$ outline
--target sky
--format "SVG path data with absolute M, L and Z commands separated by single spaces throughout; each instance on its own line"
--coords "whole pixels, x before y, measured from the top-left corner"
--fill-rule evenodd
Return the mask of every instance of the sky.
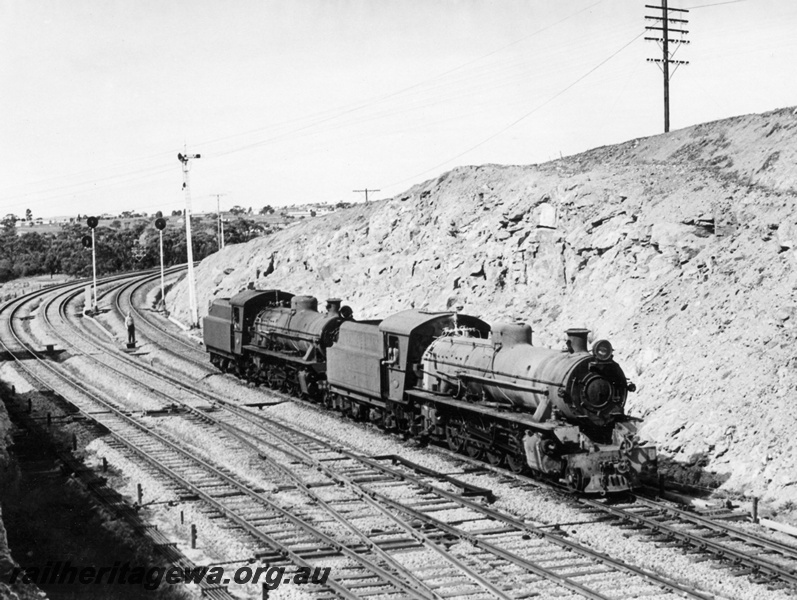
M 646 15 L 661 15 L 644 4 L 661 5 L 659 0 L 239 0 L 0 0 L 0 215 L 33 213 L 33 217 L 135 211 L 168 213 L 186 207 L 180 151 L 202 156 L 190 162 L 190 192 L 194 213 L 241 205 L 255 209 L 313 202 L 363 201 L 366 187 L 371 199 L 391 197 L 460 165 L 537 163 L 663 131 L 662 72 L 649 58 L 662 57 L 658 43 L 645 40 Z M 669 7 L 685 9 L 688 44 L 680 44 L 674 58 L 690 62 L 671 74 L 671 130 L 721 118 L 797 105 L 797 3 L 793 0 L 669 0 Z

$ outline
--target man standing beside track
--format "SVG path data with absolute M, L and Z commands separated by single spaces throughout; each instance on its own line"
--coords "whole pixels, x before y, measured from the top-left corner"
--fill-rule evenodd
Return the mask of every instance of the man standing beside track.
M 130 311 L 128 311 L 126 316 L 125 323 L 127 328 L 128 336 L 128 344 L 135 344 L 135 325 Z

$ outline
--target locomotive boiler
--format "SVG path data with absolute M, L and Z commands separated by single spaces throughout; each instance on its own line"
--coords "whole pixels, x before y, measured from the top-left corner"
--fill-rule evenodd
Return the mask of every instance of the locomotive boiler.
M 592 352 L 587 351 L 587 329 L 568 329 L 565 351 L 532 346 L 531 328 L 524 324 L 499 324 L 494 326 L 489 340 L 460 335 L 441 336 L 430 344 L 423 358 L 423 390 L 438 394 L 445 394 L 471 402 L 499 413 L 509 411 L 524 413 L 527 419 L 523 427 L 522 446 L 528 466 L 535 471 L 565 481 L 573 487 L 588 492 L 613 492 L 633 488 L 639 476 L 655 467 L 655 448 L 641 443 L 636 436 L 636 424 L 623 412 L 627 393 L 635 389 L 613 358 L 612 345 L 604 339 L 593 344 Z M 471 418 L 458 425 L 467 438 Z
M 307 361 L 324 356 L 325 349 L 331 345 L 339 325 L 343 318 L 341 314 L 341 300 L 330 298 L 327 302 L 327 310 L 325 314 L 318 312 L 318 300 L 311 296 L 294 296 L 289 307 L 266 307 L 255 318 L 252 325 L 252 343 L 261 348 L 291 355 L 302 356 L 302 360 Z

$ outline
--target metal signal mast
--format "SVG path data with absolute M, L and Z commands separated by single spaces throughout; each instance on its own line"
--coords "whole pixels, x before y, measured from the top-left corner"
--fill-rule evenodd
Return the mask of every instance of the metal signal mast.
M 645 37 L 644 39 L 650 41 L 656 41 L 662 49 L 662 59 L 647 58 L 647 62 L 657 62 L 663 73 L 664 91 L 664 129 L 665 133 L 670 131 L 669 106 L 669 82 L 671 77 L 670 66 L 674 64 L 673 75 L 678 66 L 689 64 L 688 61 L 673 60 L 674 55 L 678 48 L 678 44 L 686 44 L 691 43 L 683 38 L 690 32 L 682 28 L 687 24 L 688 20 L 680 18 L 674 18 L 670 16 L 671 12 L 682 13 L 689 13 L 687 9 L 669 8 L 667 0 L 661 0 L 661 6 L 645 5 L 646 8 L 661 11 L 661 16 L 655 15 L 646 15 L 645 19 L 653 21 L 654 25 L 646 26 L 646 30 L 654 32 L 657 37 Z M 671 37 L 672 32 L 681 36 L 677 38 Z M 670 52 L 670 44 L 675 44 L 675 49 Z M 671 23 L 677 26 L 671 28 Z
M 186 205 L 185 216 L 186 233 L 187 255 L 188 279 L 190 311 L 191 315 L 191 327 L 198 327 L 198 316 L 194 276 L 191 226 L 191 200 L 189 180 L 189 160 L 201 158 L 199 154 L 186 154 L 178 153 L 178 160 L 182 163 L 182 167 L 184 178 L 183 188 L 185 192 Z

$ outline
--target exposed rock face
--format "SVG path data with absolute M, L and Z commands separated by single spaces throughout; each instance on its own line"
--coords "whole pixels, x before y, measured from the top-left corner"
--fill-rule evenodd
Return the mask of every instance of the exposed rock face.
M 797 111 L 787 110 L 735 118 L 595 150 L 542 165 L 461 167 L 414 187 L 399 196 L 297 224 L 280 233 L 227 249 L 205 260 L 196 272 L 201 315 L 213 298 L 229 296 L 250 285 L 347 300 L 358 317 L 377 317 L 410 307 L 446 308 L 458 303 L 489 320 L 522 319 L 534 326 L 534 344 L 560 346 L 566 327 L 588 326 L 594 339 L 610 338 L 628 375 L 640 388 L 628 401 L 631 413 L 645 418 L 644 434 L 658 442 L 663 451 L 684 462 L 699 454 L 708 469 L 727 474 L 726 488 L 762 495 L 777 503 L 797 491 L 797 417 L 795 337 L 797 265 L 796 144 Z M 187 303 L 185 285 L 176 285 L 170 304 L 185 319 Z

